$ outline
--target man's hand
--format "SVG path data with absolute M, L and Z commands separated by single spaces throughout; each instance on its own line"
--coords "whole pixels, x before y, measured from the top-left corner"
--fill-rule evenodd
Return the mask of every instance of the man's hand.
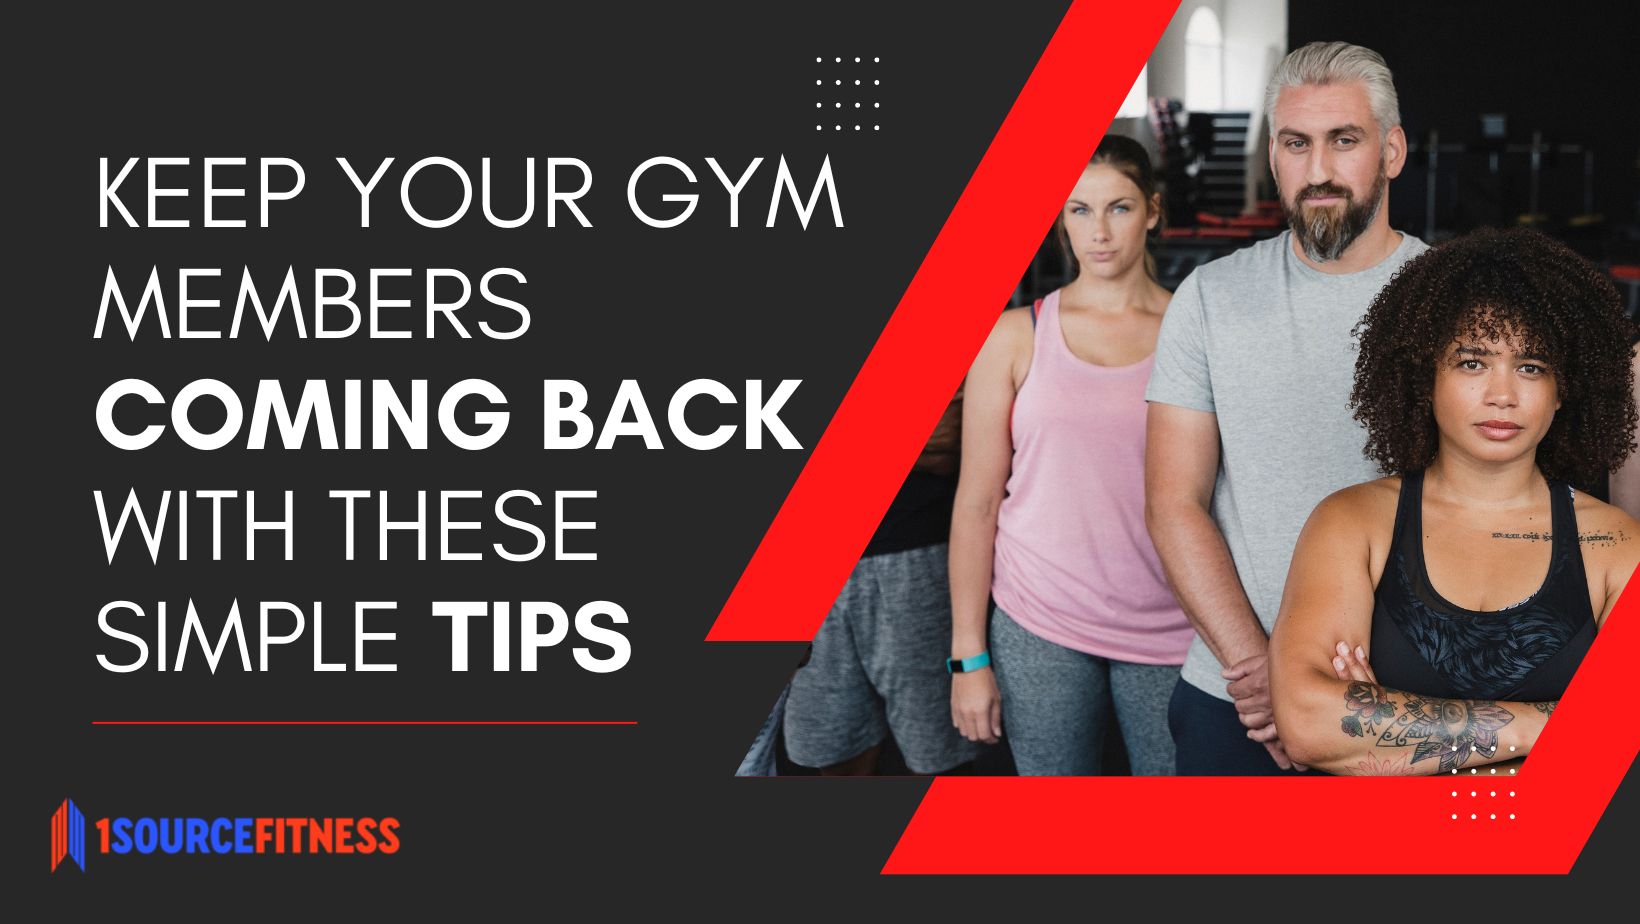
M 966 739 L 993 745 L 999 741 L 1002 731 L 1000 696 L 993 670 L 989 666 L 978 670 L 953 674 L 951 699 L 953 724 Z
M 1245 659 L 1221 671 L 1221 675 L 1227 682 L 1226 690 L 1233 699 L 1242 724 L 1249 729 L 1261 729 L 1274 722 L 1273 706 L 1269 690 L 1267 654 L 1261 653 Z
M 1291 760 L 1286 754 L 1274 722 L 1273 707 L 1269 689 L 1267 654 L 1261 653 L 1245 659 L 1221 671 L 1221 675 L 1227 682 L 1227 691 L 1233 699 L 1240 720 L 1247 729 L 1248 738 L 1263 744 L 1278 767 L 1285 770 L 1307 771 L 1307 767 Z
M 1376 679 L 1367 660 L 1365 652 L 1360 646 L 1351 649 L 1345 642 L 1338 642 L 1332 665 L 1339 680 L 1376 683 Z M 1263 656 L 1250 658 L 1223 672 L 1227 680 L 1235 674 L 1235 681 L 1229 686 L 1232 696 L 1236 695 L 1238 682 L 1244 692 L 1262 686 L 1264 698 L 1268 701 L 1267 678 Z M 1248 737 L 1264 744 L 1277 764 L 1284 770 L 1294 767 L 1302 771 L 1306 768 L 1291 761 L 1282 749 L 1273 721 L 1260 728 L 1249 728 Z M 1244 724 L 1248 723 L 1248 713 L 1240 711 L 1243 700 L 1238 699 L 1237 704 Z M 1260 674 L 1264 679 L 1259 683 L 1249 683 L 1249 679 Z M 1244 667 L 1251 669 L 1244 671 L 1237 670 Z M 1249 702 L 1256 698 L 1250 694 Z M 1254 668 L 1254 661 L 1261 662 Z

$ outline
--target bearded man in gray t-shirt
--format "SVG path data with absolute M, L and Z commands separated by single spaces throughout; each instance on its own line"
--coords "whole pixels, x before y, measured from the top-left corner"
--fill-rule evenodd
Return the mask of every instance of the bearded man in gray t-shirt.
M 1351 332 L 1378 291 L 1404 262 L 1426 249 L 1421 241 L 1390 229 L 1387 216 L 1388 184 L 1405 166 L 1406 147 L 1391 73 L 1377 52 L 1344 43 L 1313 43 L 1286 56 L 1266 93 L 1271 165 L 1291 230 L 1198 269 L 1180 285 L 1163 320 L 1150 384 L 1146 463 L 1147 524 L 1171 584 L 1198 632 L 1169 707 L 1179 775 L 1253 775 L 1298 770 L 1283 751 L 1269 696 L 1266 651 L 1296 540 L 1313 506 L 1335 490 L 1378 476 L 1363 454 L 1365 434 L 1347 408 L 1356 352 Z

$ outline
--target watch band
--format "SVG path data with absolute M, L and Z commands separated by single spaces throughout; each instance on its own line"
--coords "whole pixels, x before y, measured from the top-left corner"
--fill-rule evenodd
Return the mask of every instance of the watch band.
M 973 656 L 961 659 L 946 658 L 947 673 L 967 672 L 975 671 L 990 666 L 991 662 L 991 657 L 988 650 Z

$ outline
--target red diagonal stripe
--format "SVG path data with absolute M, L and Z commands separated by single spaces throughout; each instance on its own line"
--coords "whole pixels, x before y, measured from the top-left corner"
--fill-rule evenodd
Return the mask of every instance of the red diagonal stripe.
M 1611 614 L 1519 776 L 1494 776 L 1487 768 L 1426 778 L 936 778 L 884 868 L 884 873 L 1163 873 L 1190 874 L 1285 873 L 1567 873 L 1640 749 L 1640 727 L 1615 717 L 1628 700 L 1628 664 L 1640 641 L 1640 589 L 1632 584 Z M 1402 862 L 1408 842 L 1461 846 Z M 1509 844 L 1508 851 L 1467 849 L 1476 844 Z
M 1640 584 L 1635 583 L 1639 570 L 1630 579 L 1533 750 L 1525 771 L 1534 787 L 1552 800 L 1544 808 L 1555 816 L 1556 828 L 1547 847 L 1563 853 L 1568 869 L 1584 845 L 1640 750 L 1640 726 L 1617 718 L 1632 696 L 1630 688 L 1633 656 L 1640 647 Z
M 1483 776 L 1477 776 L 1342 778 L 1177 778 L 1155 777 L 1020 778 L 937 777 L 882 871 L 891 874 L 972 873 L 1051 874 L 1400 874 L 1565 873 L 1576 853 L 1566 851 L 1554 799 L 1541 778 Z M 1412 857 L 1406 849 L 1410 842 L 1460 846 Z M 1463 849 L 1477 844 L 1510 844 L 1507 852 Z
M 806 641 L 812 638 L 1046 232 L 1176 8 L 1177 0 L 1113 3 L 1078 0 L 1070 7 L 707 637 L 708 641 Z

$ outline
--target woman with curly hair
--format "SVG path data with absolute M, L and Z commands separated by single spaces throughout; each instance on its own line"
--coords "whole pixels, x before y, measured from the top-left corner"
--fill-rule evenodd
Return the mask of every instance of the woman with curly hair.
M 1317 506 L 1299 538 L 1271 646 L 1271 678 L 1276 720 L 1292 759 L 1335 773 L 1427 774 L 1500 762 L 1527 755 L 1640 558 L 1640 523 L 1579 489 L 1616 468 L 1629 453 L 1636 420 L 1630 363 L 1630 328 L 1612 284 L 1573 252 L 1537 232 L 1485 230 L 1445 243 L 1412 260 L 1381 292 L 1356 330 L 1361 343 L 1351 404 L 1368 433 L 1366 454 L 1391 476 L 1339 491 Z

